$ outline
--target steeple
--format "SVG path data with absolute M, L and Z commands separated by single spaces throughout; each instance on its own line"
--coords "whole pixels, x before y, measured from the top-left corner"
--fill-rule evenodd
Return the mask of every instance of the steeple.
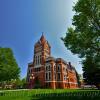
M 46 40 L 42 31 L 42 35 L 40 39 L 40 41 L 43 42 L 41 43 L 46 42 Z

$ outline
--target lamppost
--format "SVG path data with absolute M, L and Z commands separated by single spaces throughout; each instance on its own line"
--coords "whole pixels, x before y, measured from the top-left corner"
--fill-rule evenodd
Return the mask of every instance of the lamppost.
M 35 79 L 34 74 L 31 74 L 30 77 L 30 86 L 31 90 L 33 86 L 34 77 Z

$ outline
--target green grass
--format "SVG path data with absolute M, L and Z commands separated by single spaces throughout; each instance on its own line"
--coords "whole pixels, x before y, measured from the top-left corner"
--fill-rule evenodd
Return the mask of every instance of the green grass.
M 0 100 L 8 100 L 6 99 L 13 100 L 100 100 L 100 91 L 98 90 L 79 90 L 75 89 L 77 90 L 59 89 L 54 90 L 52 89 L 35 89 L 31 90 L 26 90 L 10 91 L 5 91 L 5 90 L 1 92 L 0 93 Z

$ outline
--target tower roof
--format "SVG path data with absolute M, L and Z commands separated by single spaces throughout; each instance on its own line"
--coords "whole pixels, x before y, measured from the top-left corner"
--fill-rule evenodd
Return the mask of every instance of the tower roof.
M 41 42 L 45 42 L 46 40 L 42 32 L 42 35 L 40 39 Z
M 43 44 L 41 45 L 44 45 L 46 42 L 48 45 L 50 49 L 51 47 L 49 43 L 46 39 L 42 31 L 42 34 L 40 38 L 36 43 L 35 46 Z

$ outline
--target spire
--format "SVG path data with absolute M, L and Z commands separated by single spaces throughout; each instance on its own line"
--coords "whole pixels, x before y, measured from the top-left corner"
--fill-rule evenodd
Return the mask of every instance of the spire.
M 46 40 L 44 36 L 44 33 L 42 31 L 42 35 L 40 39 L 41 42 L 45 42 Z

